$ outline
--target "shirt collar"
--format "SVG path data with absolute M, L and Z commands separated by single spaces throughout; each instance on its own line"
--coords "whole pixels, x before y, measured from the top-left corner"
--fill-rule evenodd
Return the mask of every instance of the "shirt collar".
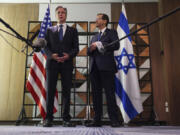
M 101 31 L 102 33 L 103 34 L 107 27 L 106 27 L 101 30 L 99 30 L 99 34 Z
M 61 24 L 57 23 L 58 28 L 58 32 L 60 28 L 60 25 L 63 25 L 63 31 L 65 31 L 67 27 L 67 24 L 65 23 Z
M 63 25 L 64 28 L 67 24 L 65 23 L 61 24 L 57 23 L 58 28 L 60 25 Z

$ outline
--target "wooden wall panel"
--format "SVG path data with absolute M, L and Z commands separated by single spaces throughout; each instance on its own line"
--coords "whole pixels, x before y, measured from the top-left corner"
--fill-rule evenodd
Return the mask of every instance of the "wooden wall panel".
M 24 43 L 19 40 L 4 33 L 0 31 L 0 96 L 1 94 L 0 103 L 0 120 L 17 120 L 17 118 L 20 112 L 22 105 L 23 94 L 24 86 L 25 60 L 25 56 L 21 51 L 20 53 L 22 46 L 26 44 Z M 28 21 L 31 20 L 38 20 L 39 6 L 38 4 L 0 4 L 0 17 L 19 33 L 23 36 L 27 38 L 27 33 Z M 0 27 L 0 28 L 7 31 L 13 33 L 9 30 L 8 30 L 1 22 Z
M 180 112 L 180 108 L 178 107 L 180 103 L 180 76 L 180 65 L 179 61 L 180 57 L 180 46 L 179 42 L 180 28 L 180 11 L 179 11 L 165 19 L 160 23 L 160 31 L 161 47 L 164 52 L 164 55 L 162 55 L 163 65 L 163 74 L 162 78 L 165 78 L 163 84 L 165 89 L 164 90 L 165 95 L 167 103 L 168 103 L 169 112 L 167 112 L 168 116 L 168 120 L 169 124 L 176 125 L 180 125 L 180 118 L 179 116 Z M 176 8 L 180 6 L 180 1 L 178 0 L 168 1 L 170 0 L 160 0 L 159 3 L 159 15 L 163 15 L 171 10 Z
M 169 122 L 167 123 L 175 125 L 180 125 L 180 116 L 179 118 L 180 110 L 178 107 L 180 103 L 180 69 L 180 63 L 178 62 L 180 58 L 180 48 L 179 44 L 180 26 L 180 14 L 179 12 L 171 16 L 156 24 L 150 25 L 150 51 L 152 71 L 153 90 L 153 94 L 154 108 L 156 116 L 156 120 Z M 159 16 L 160 16 L 177 7 L 180 5 L 180 0 L 174 0 L 172 1 L 168 0 L 160 0 L 159 3 L 125 3 L 127 15 L 129 23 L 134 22 L 148 22 Z M 112 4 L 112 21 L 118 21 L 121 10 L 121 4 L 114 3 L 116 4 Z M 168 108 L 164 107 L 166 102 L 168 103 Z M 169 109 L 169 112 L 166 112 L 165 109 Z
M 128 19 L 128 21 L 129 23 L 134 22 L 139 23 L 143 22 L 147 22 L 151 20 L 156 17 L 157 17 L 158 13 L 158 3 L 125 3 L 126 12 Z M 112 4 L 111 5 L 111 16 L 112 21 L 118 21 L 119 19 L 120 14 L 121 10 L 121 3 L 114 3 Z

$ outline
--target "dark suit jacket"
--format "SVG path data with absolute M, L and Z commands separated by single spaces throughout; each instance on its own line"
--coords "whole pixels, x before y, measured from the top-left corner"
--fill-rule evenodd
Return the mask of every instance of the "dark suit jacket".
M 73 67 L 73 57 L 75 57 L 79 51 L 79 47 L 78 34 L 76 29 L 71 27 L 67 26 L 65 34 L 63 38 L 63 41 L 60 41 L 59 38 L 58 26 L 57 25 L 48 28 L 46 33 L 45 38 L 47 41 L 47 45 L 44 49 L 47 56 L 46 68 L 49 69 L 56 69 L 60 67 L 63 68 L 68 68 L 72 69 Z M 53 53 L 57 53 L 61 55 L 63 52 L 68 53 L 70 57 L 68 60 L 63 63 L 58 63 L 54 60 L 53 60 L 51 56 Z
M 104 54 L 100 53 L 97 49 L 95 51 L 91 52 L 90 53 L 90 48 L 88 48 L 88 54 L 90 57 L 90 72 L 91 72 L 93 64 L 96 63 L 98 70 L 103 71 L 108 71 L 117 72 L 116 64 L 114 58 L 114 51 L 119 49 L 119 42 L 118 42 L 113 45 L 106 48 L 106 50 Z M 105 31 L 101 37 L 100 41 L 101 41 L 103 45 L 109 44 L 110 43 L 118 39 L 118 36 L 116 31 L 115 30 L 111 30 L 107 28 L 106 29 Z M 96 42 L 98 39 L 98 34 L 97 34 L 92 38 L 91 43 Z

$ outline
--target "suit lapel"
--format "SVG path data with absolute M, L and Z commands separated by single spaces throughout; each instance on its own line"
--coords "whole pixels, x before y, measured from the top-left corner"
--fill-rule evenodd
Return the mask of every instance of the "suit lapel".
M 70 29 L 68 25 L 67 26 L 64 37 L 63 36 L 63 41 L 66 41 L 66 39 L 68 36 Z
M 60 42 L 59 41 L 59 37 L 58 26 L 56 26 L 58 25 L 54 26 L 54 34 L 56 38 L 56 41 Z
M 106 36 L 109 30 L 107 27 L 106 29 L 102 35 L 100 39 L 101 42 Z
M 98 37 L 99 33 L 97 33 L 94 38 L 94 41 L 98 41 Z

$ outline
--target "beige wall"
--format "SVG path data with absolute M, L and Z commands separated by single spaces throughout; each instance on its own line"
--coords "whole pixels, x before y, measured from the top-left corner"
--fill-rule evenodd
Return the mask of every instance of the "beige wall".
M 0 120 L 17 120 L 19 114 L 22 106 L 23 100 L 24 79 L 25 67 L 25 58 L 26 58 L 24 53 L 20 52 L 22 47 L 25 43 L 19 40 L 0 31 Z M 38 20 L 39 5 L 37 4 L 0 4 L 0 17 L 6 22 L 14 29 L 20 34 L 24 37 L 27 37 L 28 21 L 31 20 Z M 0 24 L 0 28 L 4 30 L 13 33 L 8 29 L 7 29 L 1 22 Z

